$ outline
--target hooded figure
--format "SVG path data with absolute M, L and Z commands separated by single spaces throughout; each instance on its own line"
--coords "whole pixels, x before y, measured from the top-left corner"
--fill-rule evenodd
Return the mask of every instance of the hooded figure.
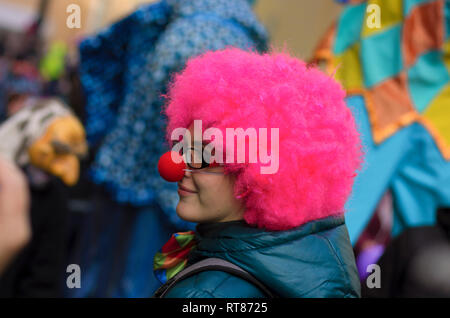
M 344 205 L 351 191 L 356 172 L 362 161 L 360 140 L 353 116 L 344 101 L 345 93 L 339 84 L 316 68 L 284 53 L 259 54 L 238 49 L 227 49 L 208 53 L 188 61 L 186 68 L 174 78 L 168 94 L 168 103 L 165 112 L 168 117 L 167 138 L 174 143 L 173 153 L 180 151 L 187 166 L 178 182 L 180 199 L 176 209 L 178 215 L 185 220 L 198 223 L 195 233 L 187 232 L 176 234 L 155 256 L 156 275 L 163 282 L 168 281 L 184 268 L 207 258 L 223 259 L 245 270 L 276 295 L 282 297 L 360 297 L 360 286 L 355 261 L 344 218 Z M 210 270 L 197 273 L 175 284 L 164 297 L 265 297 L 257 286 L 228 272 Z M 176 154 L 171 159 L 176 162 Z
M 98 187 L 88 183 L 86 188 L 93 189 L 82 198 L 92 213 L 78 213 L 84 219 L 74 231 L 76 238 L 70 262 L 79 264 L 84 270 L 80 289 L 67 290 L 71 297 L 147 297 L 153 293 L 159 283 L 153 276 L 151 265 L 154 254 L 173 232 L 193 225 L 180 220 L 175 211 L 178 197 L 176 185 L 164 182 L 159 176 L 156 166 L 160 154 L 165 151 L 164 142 L 165 119 L 161 112 L 167 85 L 173 73 L 182 69 L 187 59 L 209 50 L 216 50 L 231 46 L 244 49 L 253 48 L 262 51 L 266 49 L 267 33 L 255 16 L 248 1 L 242 0 L 163 0 L 140 6 L 135 12 L 82 41 L 80 45 L 80 76 L 86 100 L 86 113 L 85 124 L 93 161 L 89 168 L 90 178 Z

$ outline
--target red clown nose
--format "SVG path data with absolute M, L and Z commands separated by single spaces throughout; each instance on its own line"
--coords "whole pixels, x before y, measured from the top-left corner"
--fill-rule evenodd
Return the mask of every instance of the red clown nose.
M 173 151 L 168 151 L 160 157 L 158 164 L 158 171 L 162 178 L 169 182 L 176 182 L 181 181 L 185 173 L 184 169 L 186 169 L 186 165 L 184 161 L 182 156 L 178 153 Z M 181 162 L 177 163 L 172 160 L 172 155 L 175 160 L 176 160 Z

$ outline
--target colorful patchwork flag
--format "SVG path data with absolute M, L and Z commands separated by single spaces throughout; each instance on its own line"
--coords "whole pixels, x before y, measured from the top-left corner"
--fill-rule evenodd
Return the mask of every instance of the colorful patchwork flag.
M 414 122 L 420 122 L 430 133 L 445 159 L 450 161 L 450 0 L 369 0 L 365 1 L 351 1 L 344 8 L 339 18 L 331 27 L 316 49 L 313 59 L 317 62 L 324 61 L 330 74 L 334 73 L 336 78 L 340 82 L 350 95 L 363 95 L 371 123 L 373 140 L 379 144 L 402 128 Z
M 174 233 L 167 243 L 155 254 L 153 267 L 156 278 L 163 284 L 165 283 L 173 277 L 179 272 L 185 268 L 189 253 L 196 247 L 195 238 L 195 231 L 189 231 L 187 232 Z

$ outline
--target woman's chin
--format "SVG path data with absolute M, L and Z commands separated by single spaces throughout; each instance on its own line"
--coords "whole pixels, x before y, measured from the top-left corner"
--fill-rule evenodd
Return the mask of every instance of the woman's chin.
M 176 208 L 176 212 L 179 217 L 184 220 L 188 222 L 192 222 L 197 223 L 199 219 L 195 217 L 195 211 L 199 209 L 195 209 L 191 204 L 187 202 L 183 202 L 183 200 L 180 200 Z

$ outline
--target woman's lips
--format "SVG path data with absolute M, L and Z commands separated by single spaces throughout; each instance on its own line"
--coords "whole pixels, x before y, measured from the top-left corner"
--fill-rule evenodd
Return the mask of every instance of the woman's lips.
M 180 184 L 177 185 L 179 186 L 178 193 L 184 195 L 190 194 L 197 193 L 197 191 L 194 191 L 189 189 L 185 187 Z

